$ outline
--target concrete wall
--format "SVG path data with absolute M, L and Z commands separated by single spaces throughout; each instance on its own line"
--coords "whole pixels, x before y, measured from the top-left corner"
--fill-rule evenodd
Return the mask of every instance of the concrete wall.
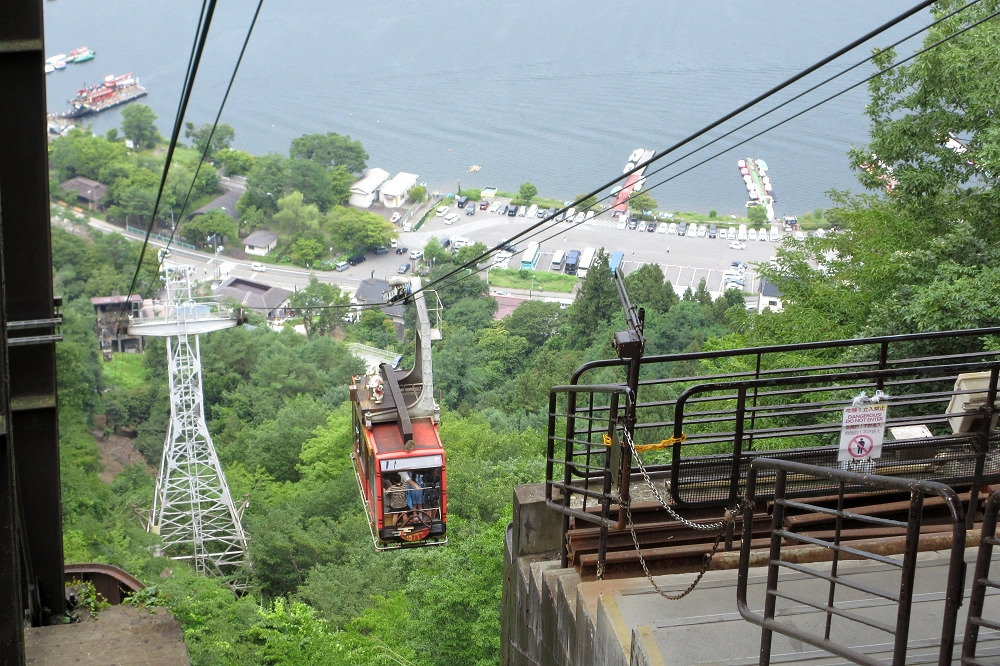
M 517 486 L 514 492 L 514 520 L 508 528 L 505 549 L 502 613 L 501 663 L 506 666 L 662 666 L 663 662 L 649 627 L 629 627 L 624 621 L 615 597 L 615 592 L 634 587 L 634 580 L 583 582 L 575 569 L 559 568 L 559 551 L 561 539 L 561 514 L 546 508 L 543 484 Z

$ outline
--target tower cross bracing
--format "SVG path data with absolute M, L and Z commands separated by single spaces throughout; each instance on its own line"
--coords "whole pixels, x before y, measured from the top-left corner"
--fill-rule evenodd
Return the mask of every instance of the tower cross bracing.
M 201 333 L 233 327 L 239 323 L 239 315 L 221 309 L 216 302 L 193 298 L 193 268 L 189 266 L 165 267 L 166 298 L 164 302 L 147 306 L 128 325 L 135 334 L 164 337 L 167 345 L 170 403 L 170 420 L 153 501 L 149 530 L 160 535 L 165 553 L 174 559 L 191 560 L 199 573 L 228 577 L 236 586 L 248 571 L 247 537 L 241 523 L 241 513 L 235 506 L 205 420 L 199 337 Z

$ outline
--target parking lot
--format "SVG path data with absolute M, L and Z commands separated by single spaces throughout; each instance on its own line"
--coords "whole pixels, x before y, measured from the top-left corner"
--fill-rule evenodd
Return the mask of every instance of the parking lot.
M 706 279 L 711 292 L 720 292 L 723 282 L 722 274 L 736 259 L 750 264 L 764 262 L 776 254 L 777 243 L 769 241 L 747 241 L 745 250 L 730 249 L 728 239 L 680 236 L 617 228 L 608 214 L 593 219 L 590 223 L 574 227 L 568 223 L 545 223 L 543 232 L 532 238 L 518 241 L 518 249 L 522 250 L 531 242 L 540 242 L 541 254 L 535 270 L 550 270 L 552 257 L 556 250 L 582 250 L 586 247 L 604 248 L 606 252 L 620 251 L 624 253 L 623 268 L 626 274 L 648 263 L 658 263 L 668 279 L 680 293 L 689 286 L 696 288 L 702 278 Z M 543 220 L 498 215 L 479 210 L 472 216 L 467 216 L 464 210 L 452 206 L 450 212 L 462 213 L 453 224 L 445 224 L 442 217 L 433 217 L 418 232 L 400 233 L 400 243 L 410 248 L 421 248 L 432 235 L 439 239 L 460 236 L 492 246 Z M 751 266 L 747 274 L 746 291 L 756 291 L 756 276 Z M 721 218 L 717 223 L 720 229 L 727 229 L 729 222 Z

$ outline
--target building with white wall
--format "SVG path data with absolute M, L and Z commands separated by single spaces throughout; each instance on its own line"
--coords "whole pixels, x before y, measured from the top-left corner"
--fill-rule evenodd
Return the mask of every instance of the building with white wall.
M 389 181 L 382 185 L 380 192 L 380 200 L 386 207 L 393 208 L 397 208 L 402 206 L 406 200 L 408 193 L 416 184 L 418 175 L 404 172 L 400 172 Z
M 353 206 L 361 208 L 368 208 L 376 199 L 378 195 L 379 189 L 389 178 L 390 173 L 380 168 L 371 168 L 366 171 L 361 179 L 354 183 L 350 189 L 350 194 L 349 203 Z

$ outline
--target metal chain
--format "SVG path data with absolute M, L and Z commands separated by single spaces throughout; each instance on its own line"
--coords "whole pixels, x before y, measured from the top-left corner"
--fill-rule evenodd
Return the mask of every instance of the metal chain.
M 657 593 L 668 600 L 676 601 L 684 598 L 694 590 L 708 570 L 725 532 L 725 520 L 716 537 L 711 551 L 705 555 L 705 561 L 700 571 L 690 585 L 680 594 L 672 595 L 663 591 L 656 583 L 649 571 L 641 550 L 634 527 L 629 506 L 626 504 L 625 508 L 628 518 L 630 531 L 642 568 L 647 579 Z M 727 515 L 735 516 L 727 511 Z
M 623 432 L 632 452 L 633 456 L 646 483 L 662 507 L 677 521 L 692 529 L 705 531 L 709 531 L 723 528 L 726 523 L 726 517 L 721 521 L 713 523 L 696 523 L 689 520 L 680 515 L 670 506 L 666 503 L 654 485 L 640 459 L 634 441 L 626 428 Z

